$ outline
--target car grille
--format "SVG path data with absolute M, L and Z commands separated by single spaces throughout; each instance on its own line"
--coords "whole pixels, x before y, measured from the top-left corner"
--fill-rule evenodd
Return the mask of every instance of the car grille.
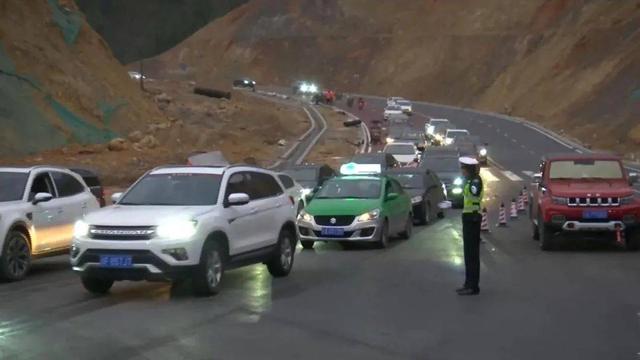
M 356 216 L 315 216 L 314 219 L 316 224 L 324 226 L 347 226 L 352 224 Z
M 133 241 L 142 240 L 148 240 L 154 237 L 156 231 L 155 226 L 104 226 L 92 225 L 89 229 L 89 238 L 101 240 L 129 240 Z
M 577 207 L 596 207 L 600 206 L 605 207 L 618 206 L 620 205 L 620 201 L 619 197 L 569 197 L 567 202 L 568 206 Z
M 346 231 L 345 230 L 344 235 L 340 236 L 324 235 L 322 235 L 321 231 L 313 230 L 313 232 L 316 237 L 329 238 L 349 238 L 353 235 L 355 231 Z

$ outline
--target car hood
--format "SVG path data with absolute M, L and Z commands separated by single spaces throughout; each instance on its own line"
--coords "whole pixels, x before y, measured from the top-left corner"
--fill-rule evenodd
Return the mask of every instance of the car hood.
M 209 206 L 199 206 L 195 207 L 187 206 L 135 206 L 113 205 L 91 213 L 85 216 L 84 221 L 91 225 L 120 226 L 149 226 L 158 225 L 164 222 L 168 219 L 193 219 L 204 213 L 211 211 L 215 207 Z
M 353 215 L 355 216 L 360 215 L 372 210 L 381 208 L 381 199 L 313 199 L 305 209 L 310 214 L 315 216 L 320 215 Z
M 547 185 L 553 196 L 570 197 L 582 197 L 589 196 L 612 197 L 627 196 L 633 194 L 633 190 L 626 181 L 621 180 L 599 181 L 568 181 L 563 180 L 559 181 L 549 181 Z

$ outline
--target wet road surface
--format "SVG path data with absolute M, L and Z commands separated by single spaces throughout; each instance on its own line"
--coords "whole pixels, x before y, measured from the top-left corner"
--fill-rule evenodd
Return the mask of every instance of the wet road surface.
M 487 132 L 494 156 L 501 168 L 492 167 L 484 170 L 492 232 L 484 235 L 480 297 L 458 297 L 453 290 L 464 281 L 459 210 L 449 210 L 445 218 L 416 229 L 411 240 L 396 240 L 390 249 L 378 250 L 364 247 L 346 251 L 336 244 L 318 244 L 314 250 L 298 250 L 291 276 L 273 280 L 262 264 L 225 273 L 221 295 L 207 298 L 192 297 L 188 285 L 173 287 L 168 284 L 136 282 L 117 283 L 109 296 L 98 297 L 87 294 L 69 267 L 65 256 L 36 261 L 32 274 L 24 282 L 0 284 L 0 359 L 274 359 L 637 359 L 640 351 L 640 255 L 601 244 L 568 244 L 563 251 L 542 252 L 531 238 L 531 228 L 524 214 L 507 228 L 495 228 L 499 200 L 512 197 L 528 180 L 523 172 L 537 159 L 516 148 L 503 148 L 509 141 Z M 483 128 L 472 118 L 449 119 L 476 132 Z M 412 121 L 419 128 L 422 117 L 418 113 Z M 364 111 L 375 111 L 373 104 Z

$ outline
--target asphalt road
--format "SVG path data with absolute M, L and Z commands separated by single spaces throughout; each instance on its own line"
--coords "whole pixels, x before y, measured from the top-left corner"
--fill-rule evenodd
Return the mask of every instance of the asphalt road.
M 32 275 L 20 283 L 0 284 L 0 359 L 340 359 L 639 359 L 640 345 L 640 254 L 626 252 L 609 245 L 570 243 L 564 251 L 542 252 L 531 238 L 529 223 L 522 217 L 507 228 L 494 228 L 499 200 L 511 197 L 528 182 L 526 171 L 534 170 L 540 155 L 559 145 L 536 131 L 520 128 L 513 123 L 425 105 L 415 105 L 420 114 L 446 117 L 489 141 L 492 158 L 501 166 L 484 169 L 492 229 L 482 245 L 482 295 L 475 297 L 458 297 L 453 290 L 463 282 L 460 215 L 456 210 L 447 211 L 446 218 L 417 229 L 410 240 L 398 241 L 388 250 L 362 248 L 346 251 L 336 244 L 321 244 L 314 250 L 297 251 L 293 272 L 288 278 L 272 279 L 262 264 L 226 273 L 222 294 L 208 298 L 193 298 L 187 286 L 173 289 L 168 283 L 117 283 L 108 297 L 94 297 L 85 292 L 63 256 L 36 262 Z M 380 115 L 373 99 L 362 113 L 355 113 L 365 120 Z M 423 125 L 424 115 L 417 114 L 412 120 L 415 127 Z

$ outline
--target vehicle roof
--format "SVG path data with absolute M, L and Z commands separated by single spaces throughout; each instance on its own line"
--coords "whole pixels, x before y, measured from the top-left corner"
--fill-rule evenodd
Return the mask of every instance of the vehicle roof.
M 46 169 L 59 170 L 70 171 L 69 169 L 64 167 L 52 165 L 37 165 L 33 166 L 26 166 L 4 167 L 0 167 L 0 172 L 10 172 L 27 173 L 37 169 Z
M 621 160 L 621 156 L 615 154 L 599 152 L 597 153 L 574 153 L 569 152 L 565 153 L 554 153 L 545 155 L 542 159 L 550 161 L 557 160 L 579 160 L 583 159 L 604 160 Z
M 444 118 L 432 118 L 431 117 L 430 122 L 449 122 L 449 120 Z
M 451 154 L 452 156 L 458 153 L 458 152 L 457 148 L 438 146 L 440 147 L 430 146 L 425 149 L 424 153 L 427 154 L 443 154 L 441 155 L 447 154 Z
M 167 167 L 157 168 L 150 171 L 150 174 L 154 175 L 161 174 L 187 174 L 191 173 L 200 174 L 211 174 L 222 175 L 226 169 L 226 167 L 215 167 L 193 166 L 177 166 L 173 167 Z
M 410 103 L 410 101 L 405 99 L 399 99 L 398 98 L 397 103 Z
M 407 142 L 400 141 L 396 142 L 390 143 L 386 145 L 385 146 L 385 147 L 395 145 L 405 145 L 413 147 L 415 147 L 415 144 L 411 142 Z
M 336 179 L 349 180 L 382 180 L 386 176 L 381 174 L 379 175 L 370 175 L 366 174 L 368 175 L 341 175 L 334 177 L 328 180 Z
M 466 129 L 455 129 L 451 128 L 446 131 L 448 132 L 463 132 L 468 133 L 470 132 Z

